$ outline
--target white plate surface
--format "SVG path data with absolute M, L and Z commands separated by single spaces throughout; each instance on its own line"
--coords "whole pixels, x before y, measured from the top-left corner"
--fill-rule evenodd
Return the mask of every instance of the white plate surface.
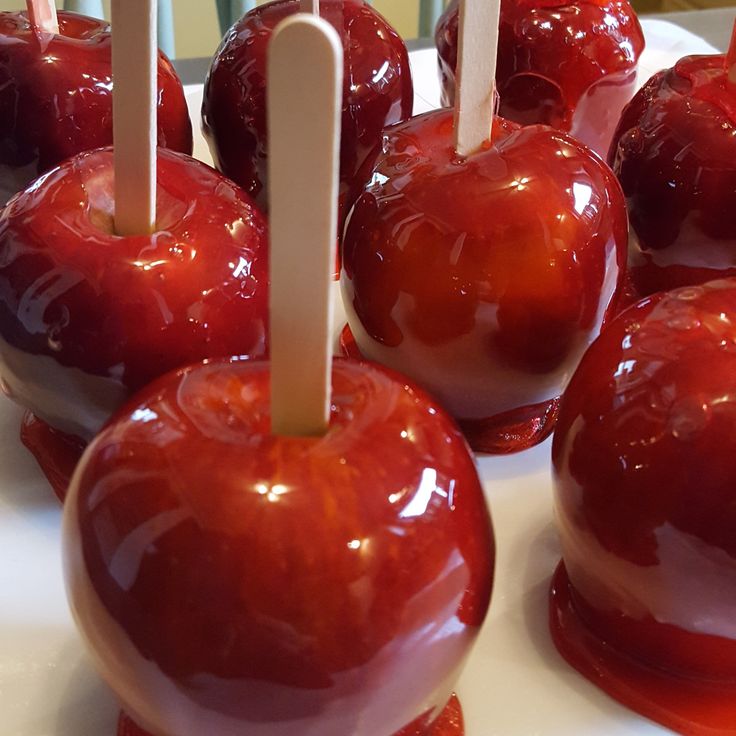
M 552 521 L 548 442 L 533 450 L 512 457 L 479 459 L 482 476 L 494 519 L 498 546 L 496 582 L 491 612 L 458 688 L 466 714 L 467 736 L 653 736 L 671 733 L 621 708 L 567 666 L 554 650 L 547 632 L 547 590 L 559 553 Z M 90 667 L 67 610 L 60 569 L 60 510 L 43 477 L 17 438 L 21 411 L 0 396 L 0 736 L 114 736 L 117 708 L 111 696 Z M 642 61 L 642 80 L 686 54 L 715 52 L 704 40 L 663 21 L 643 21 L 649 45 Z M 418 112 L 434 108 L 439 97 L 433 50 L 413 53 Z M 201 101 L 201 86 L 187 89 L 191 107 L 196 115 Z M 198 135 L 195 154 L 210 162 L 206 147 Z

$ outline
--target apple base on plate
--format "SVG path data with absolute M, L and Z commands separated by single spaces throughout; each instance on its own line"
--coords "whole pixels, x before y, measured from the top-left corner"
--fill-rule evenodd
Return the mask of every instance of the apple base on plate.
M 479 453 L 499 455 L 515 453 L 531 448 L 541 443 L 551 435 L 556 423 L 560 399 L 558 397 L 549 401 L 520 408 L 491 417 L 479 419 L 455 419 L 473 451 Z M 339 342 L 341 354 L 346 357 L 358 360 L 366 360 L 359 348 L 350 327 L 346 324 L 341 332 Z
M 685 736 L 736 736 L 736 683 L 709 681 L 681 676 L 649 666 L 619 651 L 597 636 L 585 622 L 576 608 L 573 590 L 564 563 L 560 563 L 553 578 L 550 590 L 550 630 L 555 646 L 568 663 L 610 696 L 632 710 Z
M 462 710 L 459 699 L 454 694 L 438 718 L 431 725 L 427 726 L 423 719 L 410 725 L 394 736 L 464 736 L 465 732 Z M 134 723 L 125 713 L 121 713 L 118 725 L 117 736 L 151 736 Z

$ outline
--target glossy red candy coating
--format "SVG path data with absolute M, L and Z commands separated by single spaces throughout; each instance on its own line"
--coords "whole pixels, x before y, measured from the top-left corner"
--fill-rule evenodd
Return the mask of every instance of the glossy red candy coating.
M 0 375 L 17 401 L 56 428 L 88 440 L 130 393 L 170 370 L 207 357 L 239 355 L 264 356 L 266 349 L 268 296 L 267 236 L 265 219 L 245 193 L 214 170 L 183 155 L 160 149 L 158 160 L 158 220 L 155 234 L 121 238 L 112 233 L 112 153 L 108 150 L 85 153 L 61 165 L 11 201 L 0 215 Z
M 457 696 L 453 695 L 448 704 L 440 716 L 429 726 L 418 724 L 403 729 L 395 736 L 464 736 L 465 731 L 461 706 Z M 120 717 L 118 727 L 117 736 L 151 736 L 133 722 L 123 713 Z
M 565 134 L 539 125 L 522 128 L 497 118 L 493 146 L 464 161 L 453 150 L 452 112 L 444 110 L 423 115 L 387 130 L 372 181 L 359 198 L 347 224 L 343 246 L 342 289 L 349 325 L 362 355 L 408 375 L 436 397 L 460 423 L 473 425 L 474 450 L 504 452 L 521 449 L 541 439 L 552 427 L 545 422 L 539 435 L 520 432 L 517 444 L 495 420 L 503 414 L 506 426 L 529 422 L 528 407 L 537 406 L 541 416 L 562 392 L 584 351 L 597 335 L 617 290 L 626 257 L 627 224 L 623 198 L 614 175 L 602 161 Z M 479 423 L 495 427 L 495 438 L 481 433 Z
M 38 176 L 75 154 L 112 144 L 112 91 L 110 27 L 106 22 L 80 15 L 59 11 L 60 35 L 37 34 L 24 13 L 0 12 L 0 201 L 5 202 L 12 194 L 23 189 Z M 160 53 L 158 65 L 158 144 L 190 155 L 192 151 L 192 130 L 181 82 L 168 59 Z
M 500 15 L 497 78 L 500 100 L 499 115 L 522 124 L 544 123 L 568 132 L 605 157 L 622 108 L 634 94 L 638 59 L 644 47 L 644 36 L 633 9 L 627 0 L 584 0 L 580 2 L 560 2 L 556 0 L 502 0 Z M 455 95 L 458 35 L 458 0 L 453 0 L 438 23 L 436 35 L 444 104 L 453 106 Z
M 458 673 L 486 615 L 492 586 L 494 552 L 493 533 L 473 459 L 455 424 L 425 394 L 380 367 L 343 360 L 334 363 L 331 428 L 323 438 L 287 438 L 270 435 L 269 366 L 265 362 L 220 362 L 188 369 L 155 382 L 131 401 L 89 446 L 77 471 L 64 509 L 64 569 L 73 612 L 100 671 L 136 722 L 153 733 L 192 736 L 247 733 L 251 736 L 390 736 L 433 708 L 438 715 L 450 698 Z
M 630 253 L 631 278 L 637 294 L 642 297 L 659 291 L 736 274 L 736 101 L 736 90 L 727 80 L 724 55 L 684 57 L 671 69 L 658 73 L 643 87 L 624 111 L 611 148 L 610 160 L 620 180 L 627 199 L 633 234 Z
M 413 89 L 408 53 L 403 41 L 385 20 L 363 0 L 322 0 L 320 14 L 336 28 L 343 42 L 345 54 L 340 175 L 340 222 L 344 218 L 357 193 L 369 178 L 371 165 L 379 147 L 383 127 L 410 117 L 413 104 Z M 271 34 L 281 20 L 299 11 L 299 0 L 278 0 L 258 7 L 245 15 L 227 34 L 214 59 L 205 85 L 203 108 L 203 130 L 218 169 L 238 183 L 263 206 L 267 205 L 266 53 Z
M 736 523 L 736 406 L 733 377 L 736 373 L 736 280 L 725 280 L 656 295 L 637 304 L 612 322 L 586 353 L 563 398 L 553 446 L 557 518 L 565 561 L 553 594 L 553 626 L 561 653 L 603 688 L 633 708 L 685 734 L 736 734 Z M 604 642 L 610 653 L 595 657 L 597 671 L 591 675 L 589 640 Z M 635 688 L 627 687 L 620 660 L 628 660 L 628 671 L 638 671 Z

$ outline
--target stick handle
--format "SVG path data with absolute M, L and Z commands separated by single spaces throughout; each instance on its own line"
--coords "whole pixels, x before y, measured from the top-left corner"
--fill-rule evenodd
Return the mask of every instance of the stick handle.
M 301 12 L 306 13 L 311 13 L 319 16 L 320 10 L 320 4 L 319 0 L 301 0 Z
M 39 31 L 44 33 L 55 34 L 59 34 L 59 28 L 56 8 L 54 0 L 26 0 L 27 11 L 31 24 Z
M 112 40 L 114 160 L 115 176 L 115 232 L 122 236 L 150 234 L 155 227 L 156 205 L 157 84 L 158 48 L 156 38 L 157 0 L 112 0 Z
M 288 18 L 277 27 L 269 47 L 267 99 L 269 140 L 270 262 L 270 332 L 272 433 L 290 436 L 320 436 L 328 430 L 330 412 L 332 353 L 332 281 L 337 235 L 337 215 L 343 60 L 342 43 L 333 27 L 318 16 L 298 14 Z
M 459 156 L 471 156 L 490 141 L 494 109 L 494 96 L 500 8 L 500 0 L 460 0 L 459 13 L 459 35 L 456 106 L 455 111 L 455 149 Z

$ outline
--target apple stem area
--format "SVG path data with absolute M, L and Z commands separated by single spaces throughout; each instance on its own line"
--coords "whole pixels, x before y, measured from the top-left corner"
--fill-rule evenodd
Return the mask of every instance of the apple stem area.
M 59 34 L 59 28 L 56 8 L 54 0 L 26 0 L 26 5 L 29 18 L 31 23 L 36 30 L 43 33 L 54 34 Z
M 270 336 L 272 433 L 285 436 L 322 436 L 329 427 L 332 386 L 332 273 L 336 257 L 338 192 L 343 70 L 343 46 L 334 28 L 317 15 L 296 14 L 283 21 L 275 31 L 268 51 L 267 93 L 269 151 L 270 249 Z
M 733 29 L 730 43 L 725 60 L 727 69 L 728 81 L 732 84 L 736 85 L 736 23 L 735 21 Z
M 320 11 L 320 4 L 319 0 L 301 0 L 301 12 L 308 13 L 316 14 L 318 15 Z
M 459 11 L 459 33 L 456 104 L 455 111 L 455 150 L 459 156 L 470 156 L 488 145 L 490 141 L 495 103 L 495 83 L 500 11 L 500 0 L 460 0 Z

